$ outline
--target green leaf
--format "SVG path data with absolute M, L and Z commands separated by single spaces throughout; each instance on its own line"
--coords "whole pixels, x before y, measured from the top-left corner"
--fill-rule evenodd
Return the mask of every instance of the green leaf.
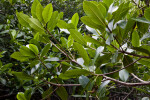
M 25 46 L 21 46 L 20 51 L 21 54 L 25 56 L 27 56 L 32 58 L 36 57 L 35 56 L 34 52 L 27 47 Z
M 34 55 L 38 55 L 39 51 L 37 46 L 33 44 L 29 44 L 29 49 L 30 49 L 36 54 Z
M 47 27 L 50 32 L 54 29 L 57 24 L 59 18 L 58 17 L 58 11 L 54 11 L 56 12 L 53 12 L 50 20 L 47 25 Z
M 27 88 L 24 93 L 25 98 L 28 100 L 30 100 L 32 94 L 32 90 L 34 89 L 31 88 Z
M 150 8 L 148 8 L 144 10 L 144 17 L 148 20 L 150 21 Z
M 149 25 L 150 24 L 145 23 L 137 22 L 137 27 L 139 28 L 137 28 L 141 33 L 142 34 L 146 33 L 147 31 L 148 33 Z
M 134 31 L 132 34 L 132 41 L 131 42 L 134 47 L 139 47 L 140 46 L 140 42 L 139 33 L 138 35 L 137 31 Z
M 112 17 L 114 20 L 114 25 L 117 21 L 122 20 L 123 17 L 128 13 L 129 7 L 129 2 L 126 3 L 122 3 L 117 10 L 117 12 L 116 10 L 113 14 L 113 17 Z
M 92 2 L 88 1 L 84 1 L 83 4 L 83 8 L 85 12 L 91 19 L 92 20 L 99 25 L 104 25 L 105 27 L 106 23 L 104 17 L 101 10 L 96 6 L 98 5 L 96 5 Z
M 84 75 L 85 76 L 90 74 L 90 72 L 86 70 L 82 69 L 72 69 L 74 70 L 69 70 L 64 73 L 65 74 L 62 73 L 58 76 L 62 79 L 65 79 L 76 78 L 82 75 Z
M 73 45 L 75 49 L 79 52 L 80 56 L 84 59 L 84 63 L 85 65 L 89 65 L 90 61 L 90 59 L 86 51 L 81 44 L 75 42 Z
M 143 45 L 139 47 L 133 47 L 133 49 L 140 52 L 145 53 L 149 55 L 150 55 L 150 46 L 146 45 Z
M 29 27 L 28 19 L 31 18 L 25 14 L 24 15 L 21 11 L 20 14 L 18 11 L 16 14 L 20 24 L 24 26 Z
M 97 40 L 87 35 L 84 36 L 84 37 L 86 41 L 97 45 L 97 46 L 104 45 L 101 43 Z
M 41 57 L 45 56 L 48 52 L 50 48 L 50 44 L 48 43 L 43 49 L 41 55 Z
M 69 31 L 74 40 L 81 44 L 82 44 L 86 45 L 86 41 L 82 35 L 81 34 L 81 33 L 74 29 L 70 29 Z
M 43 20 L 42 14 L 43 10 L 43 7 L 39 2 L 36 8 L 36 15 L 39 21 L 42 22 Z
M 68 24 L 64 21 L 63 20 L 59 20 L 57 24 L 58 27 L 63 29 L 67 29 L 68 28 Z
M 85 88 L 89 81 L 90 81 L 88 77 L 82 75 L 82 76 L 79 77 L 79 83 L 83 86 L 81 87 Z
M 18 52 L 14 52 L 10 57 L 20 61 L 26 61 L 30 58 L 28 56 L 24 56 L 22 53 Z
M 76 28 L 79 20 L 79 16 L 78 13 L 76 13 L 72 16 L 71 23 L 73 23 L 75 27 Z
M 62 87 L 58 87 L 58 89 L 56 91 L 57 95 L 62 99 L 60 100 L 68 100 L 68 94 L 65 88 L 61 86 Z
M 81 17 L 81 21 L 88 26 L 95 29 L 99 29 L 102 33 L 104 30 L 104 26 L 100 25 L 97 24 L 92 21 L 90 17 L 86 16 L 82 16 L 84 17 Z
M 64 37 L 59 38 L 61 39 L 61 43 L 63 47 L 67 48 L 67 42 L 68 42 L 66 38 Z
M 34 18 L 36 18 L 36 8 L 39 3 L 40 3 L 39 0 L 34 0 L 34 1 L 31 8 L 31 13 Z
M 107 13 L 105 6 L 101 3 L 103 2 L 99 2 L 98 7 L 101 12 L 102 13 L 104 17 L 106 17 L 106 13 Z
M 132 18 L 132 20 L 139 22 L 150 24 L 150 21 L 149 21 L 146 19 L 142 17 L 137 17 L 139 18 Z
M 37 31 L 42 32 L 43 34 L 44 30 L 44 29 L 41 24 L 37 19 L 33 18 L 29 18 L 29 25 L 34 29 Z
M 133 71 L 134 73 L 135 69 L 134 64 L 130 65 L 130 66 L 128 66 L 128 65 L 132 63 L 133 62 L 132 58 L 127 55 L 124 55 L 123 62 L 124 67 L 126 67 L 127 66 L 129 67 L 127 67 L 126 69 L 127 71 L 132 73 Z
M 71 35 L 69 35 L 67 45 L 68 48 L 72 46 L 74 41 Z
M 51 94 L 53 91 L 52 85 L 50 88 L 43 92 L 45 93 L 42 94 L 42 98 L 45 99 L 51 96 Z
M 112 4 L 114 0 L 103 0 L 103 2 L 107 5 L 108 9 L 111 4 Z
M 122 81 L 126 82 L 128 80 L 129 76 L 129 74 L 127 70 L 123 69 L 124 70 L 119 71 L 119 76 Z
M 18 92 L 17 97 L 18 100 L 27 100 L 25 97 L 23 92 Z
M 53 8 L 51 3 L 47 5 L 44 9 L 42 13 L 43 18 L 46 24 L 50 19 L 51 17 L 53 12 Z
M 35 79 L 31 76 L 23 72 L 16 72 L 12 71 L 11 73 L 15 75 L 18 79 L 23 80 L 32 80 Z

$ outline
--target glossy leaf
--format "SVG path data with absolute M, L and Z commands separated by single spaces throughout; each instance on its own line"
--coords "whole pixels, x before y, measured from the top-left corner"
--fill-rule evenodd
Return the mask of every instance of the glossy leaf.
M 75 49 L 79 52 L 80 56 L 84 59 L 84 63 L 85 65 L 89 65 L 90 61 L 90 59 L 86 51 L 81 44 L 75 42 L 73 45 Z
M 31 13 L 34 18 L 36 18 L 36 8 L 39 3 L 40 3 L 39 0 L 34 0 L 34 1 L 31 8 Z
M 146 19 L 150 21 L 150 8 L 148 8 L 144 10 L 144 15 Z
M 98 6 L 93 3 L 94 2 L 85 1 L 83 3 L 83 8 L 85 12 L 93 21 L 99 25 L 104 25 L 105 27 L 106 24 L 104 18 L 104 17 L 101 10 L 97 7 Z
M 17 97 L 18 100 L 27 100 L 25 97 L 23 92 L 18 92 Z
M 26 61 L 30 58 L 28 56 L 24 56 L 22 53 L 18 52 L 14 52 L 10 57 L 20 61 Z
M 21 46 L 20 51 L 21 54 L 25 56 L 27 56 L 32 58 L 36 57 L 35 56 L 34 52 L 27 47 L 25 46 Z
M 45 99 L 51 96 L 51 94 L 53 91 L 52 85 L 50 88 L 43 92 L 45 93 L 42 94 L 42 98 Z
M 32 80 L 35 79 L 31 76 L 23 72 L 14 72 L 13 70 L 12 74 L 14 74 L 18 79 L 23 80 Z
M 38 55 L 39 51 L 37 46 L 33 44 L 29 44 L 29 48 L 36 54 L 34 55 Z
M 58 17 L 58 11 L 54 11 L 56 12 L 53 12 L 51 17 L 50 20 L 47 25 L 47 29 L 51 32 L 55 27 L 57 24 L 59 18 Z
M 45 56 L 48 52 L 50 48 L 50 44 L 47 44 L 43 49 L 41 55 L 41 57 Z
M 21 12 L 19 13 L 18 11 L 16 14 L 20 24 L 24 26 L 29 27 L 28 19 L 30 18 L 28 15 L 24 14 Z
M 106 17 L 106 14 L 107 12 L 105 7 L 102 3 L 101 1 L 98 5 L 98 7 L 104 17 Z
M 114 0 L 103 0 L 103 1 L 107 6 L 108 7 L 112 4 Z
M 83 87 L 84 88 L 88 83 L 90 81 L 88 77 L 82 75 L 82 76 L 79 77 L 79 82 Z
M 132 58 L 127 55 L 125 55 L 123 59 L 123 64 L 125 68 L 127 66 L 129 67 L 126 68 L 127 71 L 132 73 L 133 71 L 134 73 L 134 67 L 135 69 L 134 64 L 130 65 L 130 66 L 127 65 L 131 64 L 133 62 Z
M 98 46 L 102 45 L 102 43 L 101 43 L 95 39 L 87 35 L 85 36 L 84 37 L 86 41 L 97 45 Z
M 69 70 L 64 73 L 65 74 L 61 73 L 59 76 L 59 78 L 63 79 L 67 79 L 79 77 L 79 76 L 84 75 L 85 76 L 90 74 L 90 72 L 86 70 L 82 69 L 72 69 L 74 70 Z
M 29 18 L 29 25 L 34 29 L 37 31 L 42 32 L 44 32 L 44 29 L 41 24 L 37 19 L 33 18 Z
M 79 20 L 79 16 L 78 13 L 76 13 L 72 16 L 71 23 L 73 23 L 76 28 Z
M 62 99 L 60 100 L 68 100 L 68 94 L 65 88 L 61 86 L 62 87 L 58 87 L 58 89 L 56 91 L 57 95 Z
M 124 70 L 119 71 L 119 76 L 122 81 L 126 82 L 128 80 L 129 76 L 129 74 L 127 70 L 123 69 Z
M 104 26 L 100 25 L 97 24 L 92 21 L 90 17 L 86 16 L 83 16 L 81 19 L 82 22 L 88 26 L 95 29 L 98 29 L 103 32 L 104 30 Z
M 51 3 L 47 5 L 44 9 L 42 13 L 43 18 L 46 24 L 50 19 L 51 17 L 53 12 L 53 8 Z
M 71 29 L 69 30 L 71 35 L 74 40 L 81 44 L 82 44 L 86 45 L 86 41 L 81 34 L 81 33 L 74 29 Z
M 136 18 L 132 18 L 132 20 L 139 22 L 150 24 L 150 20 L 149 22 L 147 19 L 140 17 Z
M 43 10 L 43 6 L 39 3 L 38 2 L 36 9 L 36 15 L 39 21 L 42 22 L 43 20 L 42 14 Z
M 135 30 L 132 34 L 132 41 L 131 41 L 133 46 L 135 47 L 139 47 L 140 45 L 140 40 L 139 35 Z

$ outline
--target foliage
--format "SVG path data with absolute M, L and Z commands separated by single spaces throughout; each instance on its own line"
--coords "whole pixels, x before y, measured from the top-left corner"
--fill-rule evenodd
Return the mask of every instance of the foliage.
M 150 60 L 149 27 L 150 21 L 149 11 L 150 13 L 149 4 L 145 1 L 141 1 L 137 2 L 133 0 L 129 1 L 120 2 L 113 0 L 104 0 L 99 2 L 93 1 L 83 1 L 83 9 L 85 13 L 84 17 L 81 13 L 76 13 L 71 17 L 69 21 L 63 20 L 63 14 L 66 18 L 67 14 L 59 11 L 55 11 L 53 7 L 53 3 L 50 3 L 45 6 L 42 5 L 48 2 L 44 1 L 34 0 L 31 6 L 31 13 L 29 9 L 25 10 L 23 9 L 19 10 L 15 8 L 16 12 L 16 16 L 19 23 L 18 24 L 14 23 L 15 27 L 16 28 L 10 27 L 10 21 L 6 24 L 1 25 L 3 31 L 0 34 L 4 34 L 9 32 L 11 37 L 10 42 L 13 44 L 12 51 L 1 50 L 0 56 L 2 59 L 3 53 L 7 52 L 12 53 L 9 57 L 10 61 L 6 62 L 2 60 L 0 63 L 0 74 L 9 76 L 7 77 L 1 76 L 0 79 L 1 83 L 7 86 L 11 86 L 11 89 L 16 88 L 11 92 L 18 92 L 16 96 L 18 100 L 26 100 L 35 99 L 34 94 L 41 94 L 37 99 L 46 99 L 50 98 L 54 99 L 59 98 L 63 100 L 71 99 L 72 97 L 79 98 L 84 98 L 88 100 L 92 98 L 100 100 L 106 100 L 112 98 L 116 94 L 115 99 L 140 99 L 144 100 L 148 98 L 149 94 L 150 76 L 149 74 Z M 16 3 L 11 0 L 7 3 L 12 5 Z M 27 2 L 23 1 L 21 2 L 29 5 L 31 1 Z M 82 25 L 80 20 L 85 24 L 84 30 Z M 8 77 L 9 77 L 13 77 L 10 82 Z M 11 84 L 16 83 L 15 86 Z M 72 90 L 70 92 L 66 89 Z M 7 32 L 7 30 L 11 30 Z

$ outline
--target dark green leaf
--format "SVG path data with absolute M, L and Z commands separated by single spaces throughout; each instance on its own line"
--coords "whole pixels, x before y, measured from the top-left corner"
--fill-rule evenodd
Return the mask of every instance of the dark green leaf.
M 15 75 L 18 79 L 23 80 L 32 80 L 35 79 L 31 76 L 23 72 L 16 72 L 12 71 L 11 73 Z
M 123 62 L 124 67 L 129 66 L 125 69 L 127 70 L 127 71 L 132 73 L 132 72 L 136 71 L 134 69 L 134 64 L 131 64 L 133 65 L 127 66 L 133 62 L 133 61 L 131 57 L 127 55 L 124 55 Z
M 139 35 L 135 30 L 132 34 L 132 39 L 131 43 L 132 41 L 132 46 L 137 47 L 141 46 L 140 45 L 140 40 Z
M 82 75 L 82 76 L 79 77 L 79 82 L 83 87 L 84 88 L 88 83 L 90 81 L 88 77 Z
M 148 8 L 144 10 L 144 15 L 146 19 L 150 21 L 150 8 Z
M 58 87 L 58 89 L 56 91 L 57 95 L 62 99 L 60 100 L 68 100 L 68 94 L 65 88 L 63 87 Z
M 72 69 L 74 70 L 69 70 L 64 73 L 65 74 L 62 73 L 58 76 L 62 79 L 67 79 L 79 77 L 79 76 L 84 75 L 85 76 L 90 74 L 90 72 L 86 70 L 82 69 Z
M 29 49 L 30 49 L 36 54 L 34 55 L 38 55 L 39 51 L 36 45 L 32 44 L 29 44 Z
M 47 44 L 43 49 L 41 55 L 41 57 L 45 56 L 48 52 L 50 48 L 50 44 Z

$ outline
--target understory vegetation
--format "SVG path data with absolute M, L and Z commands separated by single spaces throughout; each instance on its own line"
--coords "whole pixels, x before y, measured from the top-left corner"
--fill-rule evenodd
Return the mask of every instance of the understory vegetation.
M 149 0 L 71 0 L 1 0 L 0 3 L 0 75 L 0 99 L 5 100 L 149 100 L 150 94 L 150 32 L 149 28 L 150 22 L 150 13 Z

